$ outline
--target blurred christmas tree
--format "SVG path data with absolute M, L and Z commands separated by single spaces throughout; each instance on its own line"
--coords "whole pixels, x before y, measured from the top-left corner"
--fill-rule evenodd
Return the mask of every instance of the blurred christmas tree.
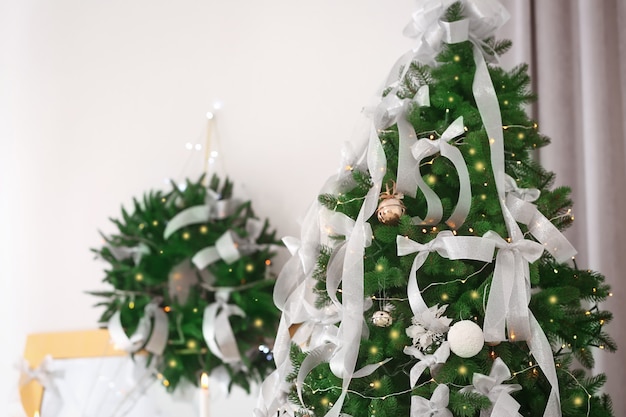
M 104 281 L 114 289 L 90 293 L 105 299 L 97 305 L 105 308 L 99 321 L 108 327 L 114 344 L 132 354 L 142 351 L 150 355 L 155 374 L 169 391 L 173 391 L 182 381 L 198 385 L 202 372 L 211 375 L 226 386 L 238 385 L 248 391 L 252 382 L 259 382 L 274 369 L 272 352 L 273 338 L 279 319 L 279 312 L 273 304 L 272 293 L 275 280 L 271 272 L 272 245 L 277 243 L 268 223 L 256 218 L 249 202 L 241 202 L 232 197 L 233 185 L 227 178 L 222 184 L 215 174 L 207 185 L 203 174 L 197 181 L 187 180 L 184 185 L 173 184 L 170 192 L 155 191 L 147 192 L 141 200 L 134 199 L 133 211 L 122 209 L 122 219 L 112 219 L 118 230 L 116 234 L 104 236 L 105 244 L 93 251 L 108 264 Z
M 264 381 L 256 416 L 399 416 L 612 416 L 610 399 L 600 392 L 606 378 L 575 367 L 593 368 L 593 349 L 616 350 L 615 344 L 602 328 L 613 316 L 597 305 L 611 294 L 600 273 L 577 268 L 574 249 L 560 231 L 572 223 L 570 189 L 553 187 L 554 176 L 533 159 L 533 151 L 550 143 L 525 112 L 524 106 L 533 100 L 526 64 L 507 72 L 496 65 L 496 57 L 508 49 L 512 43 L 495 39 L 494 32 L 509 18 L 506 11 L 496 0 L 437 1 L 423 1 L 404 33 L 417 39 L 417 47 L 402 57 L 392 71 L 377 106 L 366 110 L 373 126 L 361 152 L 345 160 L 345 170 L 326 184 L 303 225 L 301 242 L 291 242 L 293 256 L 279 275 L 274 300 L 284 313 L 277 338 L 284 343 L 275 347 L 276 372 Z

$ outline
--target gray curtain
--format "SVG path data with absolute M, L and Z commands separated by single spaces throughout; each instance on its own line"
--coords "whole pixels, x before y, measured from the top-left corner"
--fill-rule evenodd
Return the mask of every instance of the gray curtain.
M 624 162 L 626 153 L 626 0 L 503 0 L 513 17 L 499 35 L 514 41 L 514 49 L 503 57 L 502 66 L 510 67 L 524 61 L 530 64 L 534 89 L 539 98 L 530 110 L 538 122 L 540 131 L 552 139 L 552 144 L 540 151 L 538 156 L 543 166 L 557 174 L 557 185 L 571 186 L 573 194 L 575 222 L 566 234 L 578 250 L 577 263 L 580 268 L 589 268 L 603 273 L 615 294 L 600 307 L 612 311 L 615 319 L 606 329 L 616 341 L 620 349 L 616 355 L 598 350 L 595 372 L 605 372 L 609 378 L 605 391 L 612 396 L 616 415 L 623 415 L 626 405 L 624 390 L 626 383 L 626 285 L 624 274 L 626 270 L 626 166 Z

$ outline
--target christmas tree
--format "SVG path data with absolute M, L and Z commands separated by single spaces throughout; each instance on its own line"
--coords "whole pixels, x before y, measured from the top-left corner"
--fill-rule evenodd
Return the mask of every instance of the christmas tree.
M 248 391 L 252 383 L 262 381 L 274 368 L 271 348 L 279 317 L 279 311 L 273 306 L 272 295 L 275 278 L 270 269 L 276 241 L 267 221 L 256 219 L 250 201 L 242 202 L 233 197 L 233 183 L 227 179 L 223 182 L 214 174 L 208 184 L 203 174 L 197 181 L 186 180 L 184 184 L 172 184 L 172 189 L 166 192 L 158 190 L 145 193 L 142 199 L 134 199 L 132 210 L 122 209 L 122 218 L 113 220 L 118 232 L 105 238 L 105 245 L 92 251 L 108 264 L 103 281 L 113 289 L 90 293 L 105 299 L 96 305 L 105 308 L 99 321 L 107 327 L 113 341 L 118 347 L 134 355 L 140 352 L 148 355 L 156 377 L 171 392 L 183 382 L 199 385 L 202 374 L 211 375 L 229 390 L 234 384 Z
M 287 241 L 293 255 L 278 277 L 273 299 L 283 313 L 275 347 L 276 370 L 262 385 L 256 416 L 364 417 L 429 416 L 612 416 L 610 398 L 600 392 L 606 378 L 603 374 L 589 376 L 595 349 L 616 350 L 615 344 L 602 328 L 613 317 L 597 305 L 611 294 L 601 274 L 576 266 L 575 250 L 561 232 L 573 222 L 569 188 L 553 187 L 554 177 L 535 160 L 533 151 L 550 143 L 524 109 L 533 99 L 526 64 L 505 72 L 495 59 L 512 45 L 509 41 L 496 39 L 494 33 L 510 16 L 496 0 L 423 1 L 404 33 L 417 39 L 416 47 L 401 58 L 392 70 L 376 105 L 364 111 L 371 122 L 371 134 L 359 144 L 363 148 L 345 159 L 344 170 L 327 182 L 304 220 L 300 240 Z

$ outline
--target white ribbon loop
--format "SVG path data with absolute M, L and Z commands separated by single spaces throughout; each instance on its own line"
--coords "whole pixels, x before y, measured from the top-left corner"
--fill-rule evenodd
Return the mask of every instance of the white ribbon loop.
M 464 159 L 459 149 L 449 143 L 453 139 L 465 133 L 463 117 L 459 117 L 445 130 L 440 139 L 432 140 L 425 138 L 418 140 L 411 148 L 412 157 L 417 161 L 415 167 L 414 176 L 418 186 L 426 198 L 428 210 L 424 221 L 418 217 L 413 218 L 413 224 L 437 224 L 441 219 L 443 211 L 440 199 L 427 185 L 420 174 L 419 168 L 423 160 L 437 153 L 451 161 L 458 173 L 460 189 L 459 198 L 454 211 L 446 222 L 451 228 L 456 229 L 462 225 L 470 211 L 471 201 L 471 187 L 469 173 Z
M 420 350 L 412 346 L 405 347 L 403 352 L 408 355 L 412 355 L 419 360 L 412 368 L 410 372 L 410 387 L 413 388 L 426 368 L 429 368 L 431 376 L 446 362 L 450 355 L 450 348 L 448 342 L 443 342 L 439 348 L 431 355 L 425 354 Z
M 197 268 L 201 270 L 220 259 L 223 259 L 227 264 L 231 264 L 239 259 L 241 255 L 233 239 L 232 232 L 228 229 L 221 237 L 216 240 L 215 246 L 207 247 L 197 252 L 192 258 L 192 262 Z
M 528 305 L 530 301 L 530 284 L 529 263 L 534 262 L 543 254 L 543 246 L 531 240 L 522 240 L 509 243 L 500 237 L 497 233 L 491 231 L 484 235 L 485 239 L 493 241 L 498 249 L 493 277 L 486 308 L 483 331 L 487 342 L 506 341 L 505 327 L 507 328 L 510 341 L 516 341 L 529 340 L 531 336 Z
M 167 314 L 160 308 L 156 302 L 150 302 L 144 309 L 144 314 L 141 318 L 134 333 L 129 338 L 126 334 L 121 322 L 121 313 L 119 310 L 115 312 L 108 322 L 108 330 L 111 338 L 116 348 L 125 351 L 129 353 L 133 353 L 143 349 L 156 355 L 162 355 L 167 343 L 169 330 Z
M 506 205 L 509 209 L 513 217 L 520 223 L 527 225 L 529 231 L 559 263 L 565 262 L 575 256 L 577 251 L 564 235 L 544 216 L 532 202 L 536 200 L 539 196 L 539 190 L 533 189 L 524 189 L 518 188 L 514 179 L 507 175 L 506 180 Z
M 204 223 L 212 219 L 222 219 L 226 217 L 230 214 L 230 199 L 225 199 L 221 200 L 219 194 L 208 188 L 204 205 L 193 206 L 183 210 L 170 219 L 164 231 L 164 239 L 168 239 L 171 235 L 182 228 L 193 224 Z
M 423 85 L 418 90 L 413 99 L 400 99 L 397 95 L 397 86 L 390 91 L 382 100 L 373 113 L 373 118 L 375 126 L 379 129 L 385 129 L 393 124 L 397 124 L 399 136 L 399 143 L 398 166 L 396 185 L 398 191 L 415 198 L 417 187 L 417 183 L 413 174 L 416 164 L 411 156 L 410 149 L 415 143 L 417 139 L 416 133 L 412 125 L 407 119 L 408 113 L 414 105 L 425 107 L 430 106 L 429 89 L 428 85 Z
M 227 303 L 230 292 L 225 290 L 218 290 L 215 294 L 215 302 L 207 306 L 204 311 L 202 331 L 207 345 L 211 352 L 225 363 L 234 364 L 241 362 L 241 357 L 233 331 L 229 321 L 229 317 L 235 315 L 245 318 L 245 312 L 237 306 Z
M 426 260 L 430 252 L 436 252 L 441 256 L 452 260 L 461 259 L 467 259 L 488 262 L 492 261 L 495 248 L 495 243 L 487 239 L 471 236 L 455 236 L 451 231 L 442 231 L 432 240 L 425 244 L 421 244 L 403 236 L 397 236 L 396 240 L 398 257 L 417 252 L 409 276 L 407 286 L 407 292 L 410 305 L 414 315 L 418 315 L 429 309 L 422 297 L 417 281 L 416 273 Z

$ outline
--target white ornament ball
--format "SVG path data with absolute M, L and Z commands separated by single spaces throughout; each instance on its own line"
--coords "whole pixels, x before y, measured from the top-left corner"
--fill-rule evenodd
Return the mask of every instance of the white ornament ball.
M 474 356 L 482 350 L 484 343 L 484 335 L 482 330 L 475 322 L 468 320 L 462 320 L 452 325 L 449 330 L 447 338 L 451 351 L 458 356 L 464 358 L 469 358 Z
M 393 322 L 391 315 L 388 311 L 381 310 L 375 312 L 372 317 L 372 322 L 375 326 L 380 327 L 386 327 L 390 326 Z

